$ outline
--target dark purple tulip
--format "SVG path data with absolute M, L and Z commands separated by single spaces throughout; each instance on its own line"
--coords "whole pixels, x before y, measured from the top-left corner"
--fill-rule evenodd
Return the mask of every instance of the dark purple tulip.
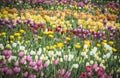
M 11 20 L 11 23 L 14 24 L 16 22 L 13 20 Z
M 86 40 L 86 38 L 87 38 L 85 34 L 83 34 L 83 39 Z
M 9 20 L 5 20 L 5 24 L 10 24 L 10 21 Z
M 32 24 L 35 26 L 38 24 L 35 22 Z
M 113 37 L 110 37 L 111 42 L 113 39 Z
M 11 29 L 13 27 L 10 25 L 8 25 L 8 29 Z
M 32 23 L 30 23 L 30 27 L 34 27 L 34 24 Z
M 103 24 L 106 25 L 107 21 L 105 20 L 104 19 Z
M 78 26 L 78 29 L 82 29 L 82 26 Z
M 102 9 L 102 13 L 104 14 L 105 13 L 105 9 Z
M 1 25 L 4 25 L 5 24 L 4 20 L 2 23 L 1 21 Z
M 110 33 L 110 37 L 113 37 L 113 33 Z
M 17 24 L 21 24 L 22 23 L 21 20 L 17 20 L 17 22 L 16 20 Z
M 13 28 L 16 28 L 16 24 L 13 24 Z
M 27 20 L 24 20 L 24 24 L 27 24 Z
M 81 29 L 77 29 L 77 30 L 78 35 L 81 31 Z
M 31 20 L 29 18 L 27 21 L 27 24 L 29 24 Z

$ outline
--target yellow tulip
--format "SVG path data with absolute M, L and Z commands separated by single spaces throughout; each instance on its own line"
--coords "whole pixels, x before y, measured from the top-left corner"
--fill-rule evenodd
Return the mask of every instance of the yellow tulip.
M 63 43 L 59 42 L 57 45 L 57 47 L 62 48 L 63 47 Z

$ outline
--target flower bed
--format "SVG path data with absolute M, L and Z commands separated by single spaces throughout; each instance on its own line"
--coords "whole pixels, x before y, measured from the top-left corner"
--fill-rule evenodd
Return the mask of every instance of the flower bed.
M 54 4 L 50 4 L 48 8 L 45 4 L 40 6 L 36 4 L 36 8 L 29 8 L 23 9 L 6 7 L 2 7 L 0 10 L 0 65 L 0 78 L 56 78 L 119 78 L 120 74 L 120 52 L 119 54 L 120 48 L 120 22 L 118 12 L 119 14 L 119 5 L 114 8 L 113 7 L 108 8 L 110 4 L 107 4 L 108 7 L 105 7 L 104 9 L 94 5 L 94 6 L 85 1 L 77 4 L 79 6 L 68 5 L 69 3 L 59 2 L 61 3 L 56 4 L 56 7 L 53 7 Z M 111 8 L 114 10 L 109 9 Z M 115 4 L 112 5 L 115 6 Z

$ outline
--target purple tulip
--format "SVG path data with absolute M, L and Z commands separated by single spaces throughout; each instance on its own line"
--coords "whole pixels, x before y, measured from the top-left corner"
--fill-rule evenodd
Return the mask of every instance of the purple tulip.
M 64 75 L 66 71 L 67 70 L 63 69 L 61 71 L 61 75 Z
M 21 70 L 21 68 L 19 67 L 14 67 L 13 70 L 15 73 L 19 73 Z
M 36 78 L 36 76 L 37 75 L 31 74 L 27 77 L 30 78 Z
M 26 77 L 28 76 L 28 72 L 27 71 L 23 73 L 23 76 Z
M 86 5 L 82 2 L 79 2 L 78 5 L 80 7 L 84 7 Z
M 19 64 L 18 59 L 14 64 L 15 67 L 19 66 Z
M 38 68 L 36 64 L 33 68 L 35 71 L 38 71 Z
M 58 65 L 59 63 L 60 62 L 56 59 L 55 61 L 54 59 L 54 65 Z
M 5 20 L 5 24 L 10 24 L 10 21 L 9 20 Z
M 49 65 L 49 63 L 47 62 L 44 63 L 44 68 L 47 68 Z
M 34 62 L 30 61 L 29 65 L 32 67 L 36 66 L 36 62 Z
M 16 28 L 16 24 L 13 24 L 13 28 Z
M 5 59 L 3 59 L 2 62 L 2 64 L 6 64 L 7 60 Z
M 4 73 L 4 68 L 0 68 L 0 73 Z
M 27 24 L 27 20 L 24 20 L 24 24 Z
M 13 75 L 14 73 L 12 69 L 8 69 L 6 73 L 8 75 Z
M 32 57 L 29 55 L 26 56 L 26 61 L 28 62 L 32 61 Z
M 17 24 L 21 24 L 22 23 L 21 20 L 17 20 L 17 22 L 16 20 Z
M 40 66 L 42 64 L 42 60 L 41 59 L 37 61 L 37 65 Z
M 26 61 L 23 57 L 20 61 L 20 64 L 24 64 Z
M 18 53 L 18 55 L 20 58 L 24 56 L 24 52 L 22 51 Z
M 37 66 L 38 71 L 39 70 L 43 69 L 43 65 L 42 64 L 39 66 Z
M 87 76 L 90 77 L 92 76 L 92 72 L 87 72 Z
M 64 78 L 70 78 L 71 72 L 69 71 L 67 71 L 64 76 Z
M 98 66 L 98 64 L 93 64 L 92 67 L 92 69 L 96 69 Z
M 13 27 L 10 25 L 8 25 L 8 29 L 11 29 Z
M 27 23 L 28 25 L 31 21 L 29 18 L 27 21 Z
M 10 50 L 3 50 L 2 54 L 4 55 L 6 59 L 10 58 L 10 57 L 12 53 L 12 51 Z

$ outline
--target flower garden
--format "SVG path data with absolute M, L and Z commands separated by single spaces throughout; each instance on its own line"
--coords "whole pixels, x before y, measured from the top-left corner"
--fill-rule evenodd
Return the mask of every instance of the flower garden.
M 120 7 L 119 0 L 112 0 L 114 1 L 106 0 L 1 0 L 0 3 L 0 78 L 120 78 L 120 14 L 119 16 L 120 11 Z

